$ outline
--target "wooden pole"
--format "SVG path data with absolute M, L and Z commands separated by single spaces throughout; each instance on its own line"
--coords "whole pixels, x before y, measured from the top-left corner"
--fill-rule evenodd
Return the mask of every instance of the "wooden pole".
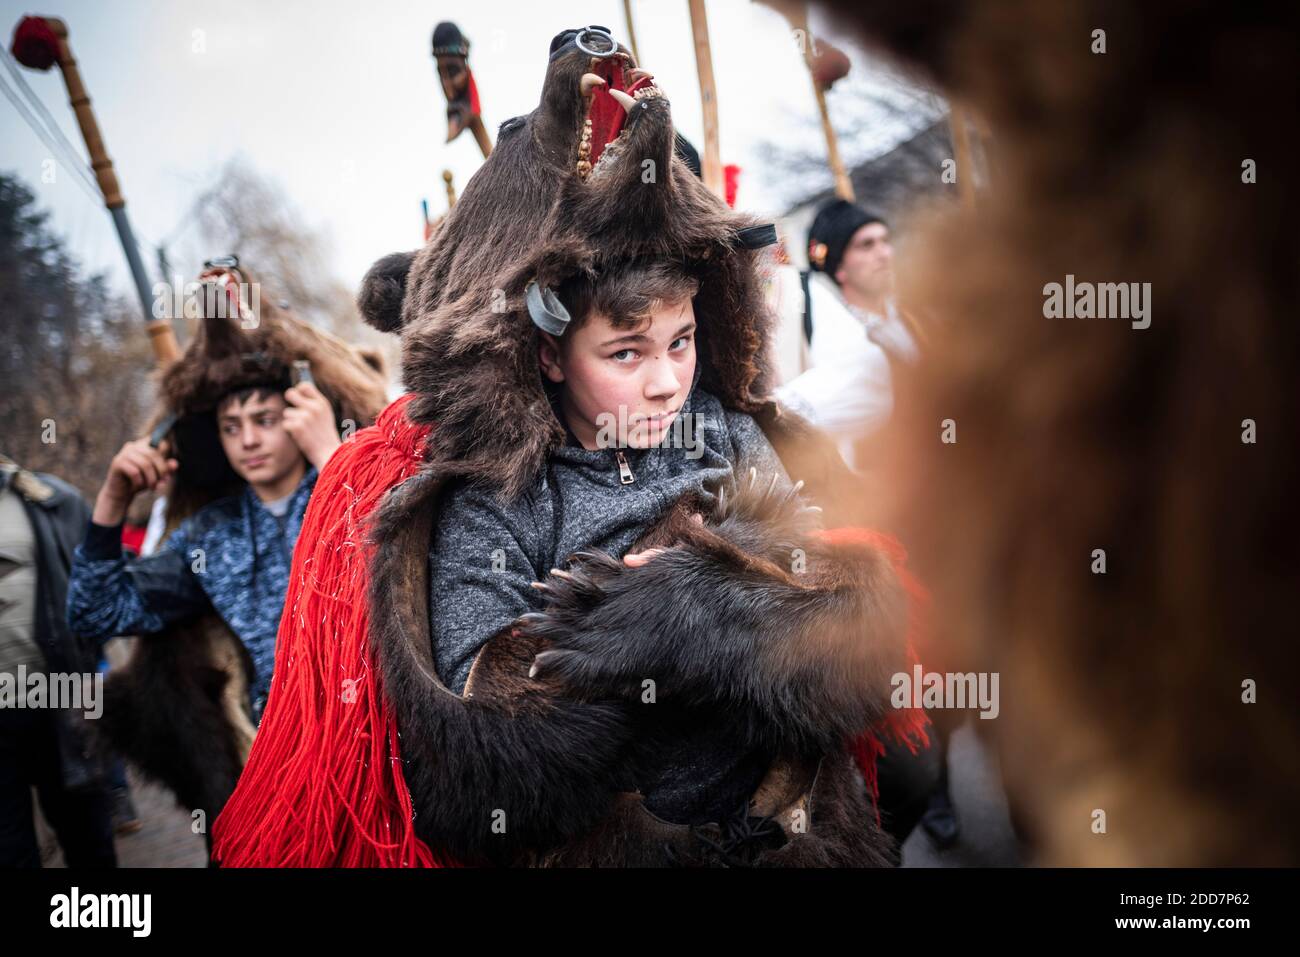
M 492 150 L 492 144 L 480 115 L 475 114 L 470 118 L 469 127 L 485 159 L 489 156 Z
M 824 91 L 816 79 L 813 55 L 813 38 L 809 25 L 806 5 L 801 5 L 789 11 L 789 18 L 793 28 L 801 31 L 803 56 L 811 79 L 827 146 L 828 163 L 833 174 L 836 195 L 843 200 L 854 202 L 856 197 L 838 147 L 838 140 L 830 118 Z
M 704 135 L 704 151 L 702 163 L 702 178 L 705 186 L 720 197 L 726 195 L 720 155 L 717 98 L 712 66 L 710 45 L 704 0 L 688 0 L 701 91 Z
M 448 206 L 449 210 L 454 207 L 456 200 L 456 192 L 454 184 L 452 171 L 449 169 L 444 169 L 442 176 L 445 184 Z
M 153 297 L 126 213 L 125 202 L 87 93 L 68 42 L 69 33 L 66 24 L 58 18 L 44 18 L 58 42 L 57 60 L 67 88 L 70 102 L 89 153 L 96 180 L 119 234 L 145 315 L 146 325 L 158 366 L 165 367 L 180 357 L 180 350 L 170 320 L 153 316 Z
M 836 196 L 850 202 L 855 202 L 855 193 L 839 152 L 837 138 L 831 122 L 824 92 L 814 83 L 814 90 L 828 151 L 828 161 L 834 177 Z
M 623 0 L 623 4 L 630 48 L 633 56 L 639 67 L 641 63 L 638 49 L 631 5 L 631 0 Z
M 58 38 L 58 64 L 63 76 L 72 108 L 91 158 L 91 165 L 108 208 L 115 209 L 125 205 L 111 160 L 108 155 L 75 59 L 72 55 L 67 40 L 69 33 L 62 19 L 46 18 L 47 23 Z

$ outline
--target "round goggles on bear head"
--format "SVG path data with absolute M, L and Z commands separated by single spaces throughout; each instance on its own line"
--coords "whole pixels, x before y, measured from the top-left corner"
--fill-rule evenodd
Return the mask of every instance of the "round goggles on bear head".
M 206 289 L 212 289 L 212 294 L 204 293 L 205 311 L 215 295 L 225 294 L 236 314 L 245 322 L 256 322 L 256 318 L 249 304 L 245 299 L 243 293 L 247 284 L 237 256 L 232 254 L 213 258 L 205 261 L 203 270 L 197 280 Z
M 590 25 L 583 28 L 564 30 L 551 41 L 549 60 L 554 60 L 568 50 L 569 46 L 574 46 L 583 53 L 596 58 L 607 58 L 618 53 L 618 45 L 608 28 L 600 25 Z

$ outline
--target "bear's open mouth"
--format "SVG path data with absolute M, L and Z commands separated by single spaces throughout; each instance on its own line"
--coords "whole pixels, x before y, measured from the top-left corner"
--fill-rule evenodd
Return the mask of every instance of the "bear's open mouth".
M 626 120 L 637 102 L 646 98 L 663 96 L 662 91 L 654 85 L 652 74 L 634 66 L 631 57 L 621 52 L 607 57 L 593 57 L 588 70 L 580 79 L 580 92 L 586 101 L 584 120 L 578 147 L 577 172 L 585 180 L 606 155 L 616 155 L 619 142 L 630 128 Z

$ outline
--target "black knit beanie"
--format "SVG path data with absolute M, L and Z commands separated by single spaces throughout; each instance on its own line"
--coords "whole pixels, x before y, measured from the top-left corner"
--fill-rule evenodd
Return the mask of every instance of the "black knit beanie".
M 818 212 L 809 231 L 808 246 L 808 258 L 811 269 L 825 273 L 833 278 L 840 265 L 845 250 L 854 233 L 864 225 L 875 222 L 885 223 L 883 218 L 858 205 L 842 199 L 836 199 L 823 206 Z

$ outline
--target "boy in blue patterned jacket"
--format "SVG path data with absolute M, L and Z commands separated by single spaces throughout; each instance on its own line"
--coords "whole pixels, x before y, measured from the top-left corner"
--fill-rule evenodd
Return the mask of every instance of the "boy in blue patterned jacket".
M 147 489 L 159 489 L 178 467 L 165 441 L 155 449 L 147 437 L 126 443 L 114 458 L 97 497 L 84 542 L 75 551 L 68 593 L 68 622 L 75 633 L 96 638 L 162 631 L 165 626 L 214 609 L 247 647 L 254 666 L 253 711 L 259 717 L 270 684 L 275 642 L 295 542 L 318 471 L 340 444 L 330 403 L 309 380 L 285 390 L 276 382 L 239 388 L 221 398 L 215 411 L 222 450 L 233 471 L 248 484 L 239 494 L 210 503 L 182 522 L 155 554 L 128 563 L 121 549 L 122 523 L 134 496 Z
M 144 438 L 126 444 L 113 460 L 71 570 L 66 616 L 73 631 L 102 640 L 117 635 L 138 635 L 128 660 L 112 669 L 104 683 L 104 710 L 96 731 L 122 756 L 175 793 L 179 805 L 214 818 L 236 786 L 272 686 L 275 651 L 295 547 L 320 470 L 351 431 L 368 426 L 388 402 L 384 359 L 377 352 L 354 346 L 294 315 L 288 304 L 261 292 L 261 283 L 233 256 L 209 262 L 194 288 L 202 297 L 186 352 L 164 369 L 157 383 L 159 401 Z M 120 524 L 137 493 L 166 485 L 165 539 L 155 552 L 137 560 L 123 558 Z

